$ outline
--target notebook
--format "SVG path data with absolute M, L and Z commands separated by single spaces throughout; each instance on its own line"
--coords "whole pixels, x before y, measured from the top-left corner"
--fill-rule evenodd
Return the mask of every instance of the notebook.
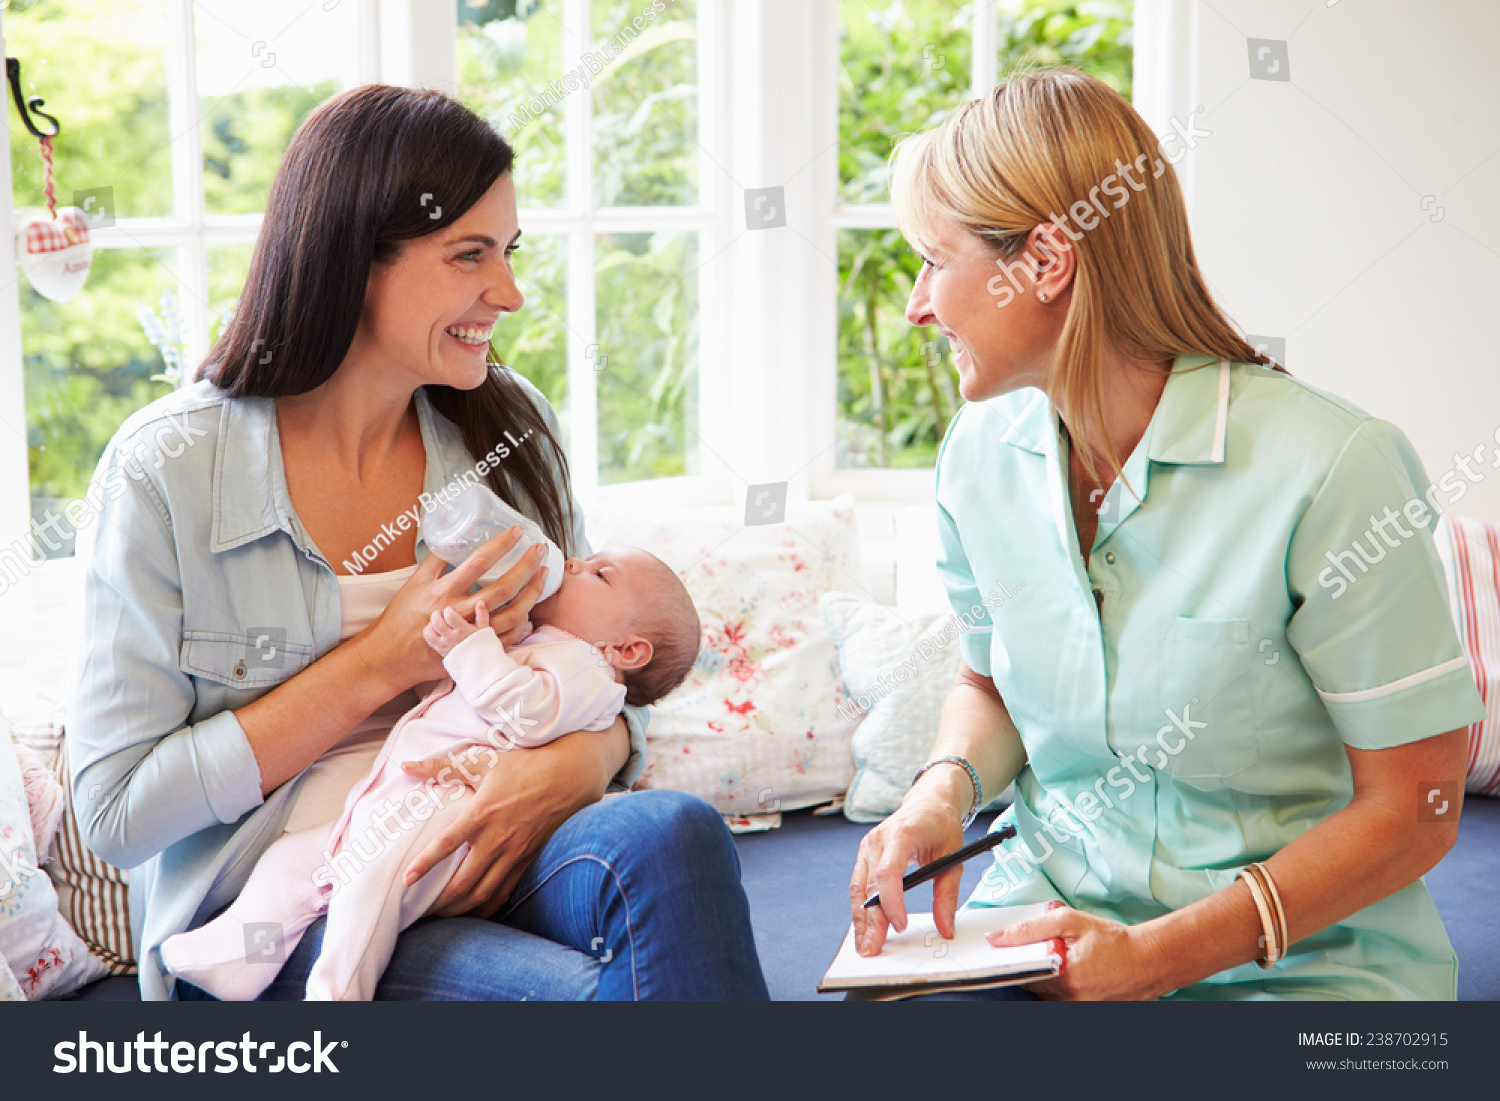
M 991 988 L 1032 982 L 1056 975 L 1062 966 L 1062 945 L 1055 940 L 1017 946 L 995 947 L 985 941 L 985 934 L 1046 913 L 1047 903 L 960 909 L 955 918 L 955 938 L 948 942 L 937 931 L 931 913 L 911 913 L 905 932 L 890 931 L 880 955 L 862 958 L 855 949 L 852 924 L 833 962 L 817 988 L 820 993 L 848 991 L 860 1000 L 890 1000 L 950 990 Z

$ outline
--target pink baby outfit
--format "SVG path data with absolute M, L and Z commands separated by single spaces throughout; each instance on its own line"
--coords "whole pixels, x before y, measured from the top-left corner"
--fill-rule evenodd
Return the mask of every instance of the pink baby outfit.
M 507 652 L 492 629 L 482 629 L 457 644 L 443 660 L 451 679 L 441 682 L 394 726 L 366 778 L 349 791 L 340 820 L 284 834 L 264 852 L 233 905 L 202 927 L 170 937 L 160 947 L 166 970 L 225 1000 L 254 1000 L 270 983 L 307 928 L 326 908 L 328 918 L 320 957 L 308 977 L 306 1000 L 370 1000 L 400 932 L 428 912 L 469 850 L 465 844 L 409 888 L 402 883 L 403 872 L 417 852 L 459 815 L 470 790 L 460 778 L 465 749 L 537 747 L 575 730 L 607 728 L 622 708 L 626 689 L 594 647 L 559 628 L 544 625 Z M 444 754 L 454 761 L 454 777 L 424 782 L 404 774 L 401 763 Z

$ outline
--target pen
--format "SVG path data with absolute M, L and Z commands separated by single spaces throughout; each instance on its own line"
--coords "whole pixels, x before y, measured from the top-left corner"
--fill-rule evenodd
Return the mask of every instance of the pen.
M 1017 836 L 1014 825 L 1006 825 L 974 842 L 918 868 L 904 877 L 902 881 L 902 893 L 994 847 L 1007 838 Z M 871 908 L 878 904 L 881 898 L 877 892 L 864 902 L 863 908 Z

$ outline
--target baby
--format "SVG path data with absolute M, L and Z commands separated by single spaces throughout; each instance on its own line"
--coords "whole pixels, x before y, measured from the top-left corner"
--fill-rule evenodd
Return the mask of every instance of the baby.
M 624 547 L 566 561 L 560 589 L 531 610 L 532 631 L 508 652 L 491 627 L 482 601 L 471 624 L 451 608 L 434 612 L 423 634 L 450 674 L 393 727 L 368 775 L 350 791 L 339 821 L 285 834 L 264 852 L 234 904 L 203 927 L 168 938 L 160 948 L 165 969 L 224 1000 L 253 1000 L 268 986 L 309 925 L 326 909 L 328 916 L 321 953 L 307 981 L 306 1000 L 370 1000 L 400 932 L 428 912 L 469 850 L 466 844 L 409 887 L 402 872 L 425 843 L 454 821 L 472 790 L 459 780 L 422 783 L 403 772 L 402 762 L 446 753 L 457 763 L 476 749 L 539 746 L 573 730 L 602 730 L 611 724 L 624 703 L 644 706 L 665 696 L 685 679 L 698 654 L 701 626 L 688 592 L 670 567 L 645 551 Z

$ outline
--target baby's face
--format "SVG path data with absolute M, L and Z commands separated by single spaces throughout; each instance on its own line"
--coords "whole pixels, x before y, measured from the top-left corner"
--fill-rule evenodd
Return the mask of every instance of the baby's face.
M 556 594 L 534 605 L 530 618 L 535 626 L 552 625 L 572 633 L 587 642 L 620 645 L 631 631 L 638 618 L 639 596 L 649 590 L 650 570 L 655 563 L 649 554 L 632 548 L 610 548 L 585 559 L 571 558 L 564 563 L 565 575 Z

